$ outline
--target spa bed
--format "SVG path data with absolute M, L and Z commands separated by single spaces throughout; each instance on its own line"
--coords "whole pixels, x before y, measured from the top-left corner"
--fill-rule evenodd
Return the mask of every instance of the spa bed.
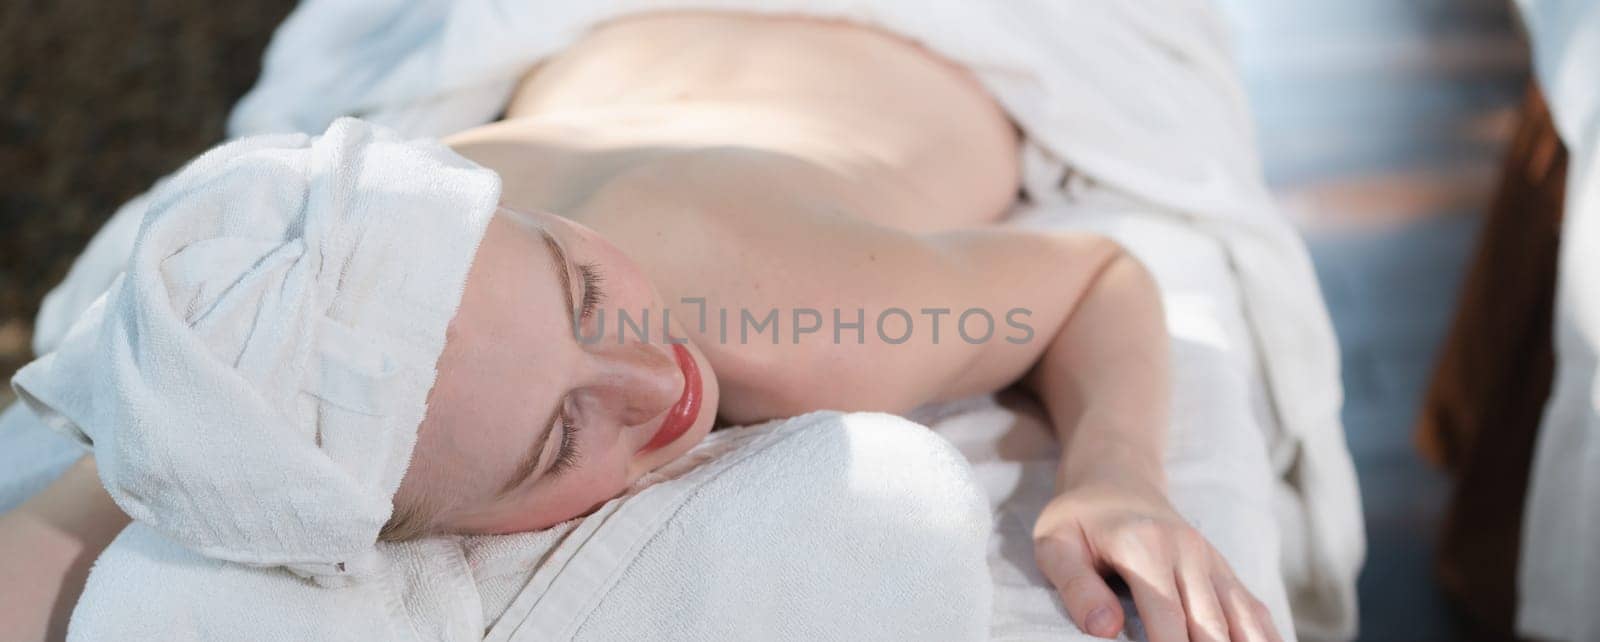
M 823 412 L 718 434 L 673 470 L 586 518 L 540 533 L 492 538 L 437 538 L 387 547 L 393 572 L 385 582 L 334 596 L 287 573 L 221 564 L 185 551 L 136 523 L 99 559 L 73 620 L 74 635 L 163 640 L 237 637 L 365 639 L 381 627 L 398 627 L 419 639 L 744 639 L 748 638 L 1083 639 L 1032 560 L 1031 524 L 1050 492 L 1056 448 L 1036 403 L 1005 392 L 920 408 L 904 417 Z M 1229 561 L 1242 580 L 1270 609 L 1285 639 L 1347 639 L 1355 634 L 1354 581 L 1364 551 L 1355 478 L 1340 426 L 1337 351 L 1303 244 L 1264 191 L 1245 106 L 1217 18 L 1206 5 L 1170 0 L 1152 6 L 1082 2 L 950 3 L 838 2 L 685 2 L 672 5 L 799 12 L 873 23 L 907 35 L 971 68 L 1025 132 L 1023 192 L 1007 225 L 1096 231 L 1120 241 L 1152 270 L 1163 293 L 1174 358 L 1174 423 L 1166 460 L 1175 504 Z M 303 4 L 274 36 L 259 83 L 232 113 L 230 135 L 319 130 L 337 115 L 356 114 L 416 136 L 439 136 L 495 117 L 518 73 L 610 15 L 667 5 L 638 1 L 501 8 L 486 2 L 396 4 L 358 13 L 315 0 Z M 118 211 L 47 300 L 35 328 L 35 352 L 48 351 L 121 270 L 144 206 L 137 198 Z M 76 447 L 43 429 L 27 411 L 12 406 L 0 422 L 0 509 L 16 504 L 77 456 Z M 774 478 L 757 461 L 781 462 L 821 451 L 832 455 Z M 923 465 L 870 465 L 890 452 L 912 453 Z M 808 565 L 788 563 L 797 541 L 809 546 Z M 804 525 L 853 536 L 805 538 Z M 794 506 L 794 513 L 775 515 L 752 506 Z M 793 583 L 791 593 L 761 587 L 775 581 Z M 916 534 L 914 539 L 889 540 L 883 531 Z

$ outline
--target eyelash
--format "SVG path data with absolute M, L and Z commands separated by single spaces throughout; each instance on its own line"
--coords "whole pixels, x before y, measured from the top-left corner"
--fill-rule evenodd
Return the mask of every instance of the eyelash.
M 595 263 L 590 262 L 579 264 L 579 271 L 584 283 L 580 312 L 580 318 L 589 319 L 597 307 L 605 298 L 605 293 L 599 288 L 604 279 Z M 556 460 L 552 465 L 549 474 L 557 475 L 575 465 L 578 457 L 576 445 L 578 429 L 570 414 L 563 408 L 560 419 L 563 436 Z
M 591 262 L 579 264 L 579 270 L 584 283 L 580 314 L 580 318 L 586 319 L 590 317 L 599 304 L 605 300 L 605 294 L 600 288 L 604 279 L 598 268 L 597 264 Z
M 551 466 L 549 474 L 555 476 L 575 465 L 578 457 L 576 446 L 577 436 L 577 427 L 567 412 L 563 410 L 560 417 L 560 421 L 563 434 L 561 445 L 555 462 Z

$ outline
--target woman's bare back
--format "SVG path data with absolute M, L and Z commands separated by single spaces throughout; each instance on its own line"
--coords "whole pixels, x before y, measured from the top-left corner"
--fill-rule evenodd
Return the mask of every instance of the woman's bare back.
M 652 138 L 682 150 L 724 145 L 783 154 L 815 167 L 810 188 L 849 205 L 852 212 L 880 224 L 918 233 L 974 225 L 997 220 L 1015 199 L 1018 183 L 1018 134 L 1001 108 L 966 70 L 895 34 L 852 23 L 799 16 L 670 12 L 633 15 L 599 26 L 566 50 L 530 71 L 516 90 L 506 116 L 509 121 L 578 112 L 594 117 L 606 114 L 635 145 Z
M 505 120 L 448 139 L 464 155 L 502 173 L 506 204 L 560 214 L 597 230 L 647 269 L 675 318 L 705 352 L 724 387 L 721 416 L 742 423 L 819 407 L 904 410 L 948 392 L 950 373 L 970 366 L 972 350 L 955 350 L 922 380 L 843 393 L 805 381 L 825 370 L 839 375 L 871 368 L 888 375 L 879 351 L 853 343 L 859 332 L 873 345 L 876 316 L 888 308 L 951 307 L 944 289 L 918 287 L 919 280 L 939 280 L 927 240 L 939 234 L 984 226 L 999 219 L 1014 201 L 1018 183 L 1018 135 L 1000 108 L 966 71 L 897 36 L 858 25 L 807 18 L 715 13 L 654 13 L 607 23 L 529 73 L 516 91 Z M 796 318 L 796 310 L 817 310 L 824 328 L 797 341 L 795 331 L 814 317 Z M 848 327 L 858 311 L 866 326 L 832 339 L 834 308 Z M 955 333 L 951 318 L 944 318 L 944 334 Z M 758 326 L 776 310 L 775 324 Z M 933 330 L 924 320 L 921 341 Z

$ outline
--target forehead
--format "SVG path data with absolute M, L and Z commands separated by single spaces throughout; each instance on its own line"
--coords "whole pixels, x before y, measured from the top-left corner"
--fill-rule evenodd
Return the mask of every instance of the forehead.
M 473 262 L 457 313 L 450 328 L 461 336 L 467 348 L 492 348 L 494 352 L 512 351 L 525 357 L 533 357 L 570 334 L 567 292 L 563 292 L 562 266 L 556 260 L 541 231 L 498 216 L 491 221 Z M 478 354 L 478 358 L 494 358 L 489 354 Z
M 552 255 L 538 232 L 497 216 L 490 224 L 473 263 L 457 314 L 452 321 L 434 390 L 429 397 L 428 419 L 419 437 L 415 459 L 428 484 L 457 502 L 490 498 L 521 461 L 537 437 L 548 428 L 546 420 L 568 386 L 567 374 L 578 356 L 576 343 L 570 336 L 570 316 Z

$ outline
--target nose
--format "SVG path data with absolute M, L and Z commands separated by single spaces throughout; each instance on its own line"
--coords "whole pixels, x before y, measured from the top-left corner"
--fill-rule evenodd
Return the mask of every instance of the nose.
M 609 400 L 608 406 L 616 413 L 615 419 L 627 427 L 642 424 L 667 411 L 680 398 L 683 388 L 683 375 L 669 346 L 635 340 L 619 345 L 611 341 L 600 341 L 592 351 L 597 365 L 595 386 L 604 392 L 603 397 Z

